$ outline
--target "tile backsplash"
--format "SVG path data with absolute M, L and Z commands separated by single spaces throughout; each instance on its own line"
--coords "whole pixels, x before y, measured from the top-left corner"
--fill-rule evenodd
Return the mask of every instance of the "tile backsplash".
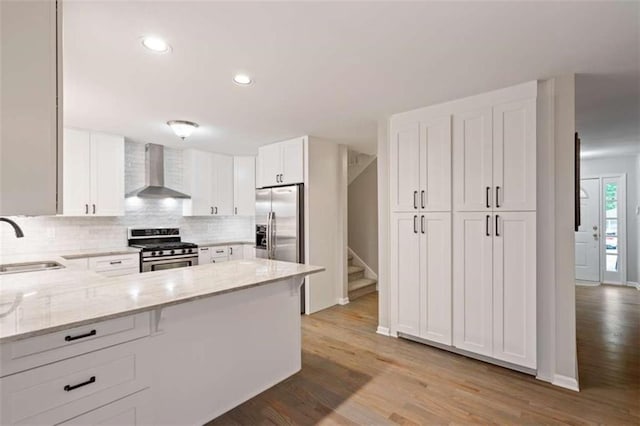
M 10 226 L 0 226 L 0 254 L 52 253 L 77 250 L 115 248 L 127 246 L 127 227 L 180 227 L 184 241 L 194 242 L 236 240 L 253 240 L 254 217 L 182 217 L 182 200 L 174 199 L 150 199 L 128 198 L 125 201 L 125 217 L 68 217 L 60 216 L 18 217 L 14 218 L 24 231 L 25 237 L 17 240 Z M 144 185 L 145 167 L 144 145 L 127 141 L 125 145 L 125 193 Z M 165 148 L 165 186 L 182 192 L 182 150 Z

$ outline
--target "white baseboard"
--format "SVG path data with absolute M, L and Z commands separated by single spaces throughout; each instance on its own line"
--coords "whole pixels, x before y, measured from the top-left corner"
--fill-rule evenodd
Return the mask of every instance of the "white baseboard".
M 640 290 L 640 283 L 636 282 L 628 281 L 627 284 L 627 286 L 633 287 L 637 289 L 638 290 Z
M 380 334 L 386 336 L 390 336 L 390 331 L 388 327 L 378 326 L 376 332 L 378 334 Z
M 551 383 L 556 386 L 579 392 L 579 388 L 578 381 L 574 378 L 562 375 L 555 374 Z
M 591 287 L 600 286 L 601 284 L 602 283 L 598 282 L 577 280 L 576 281 L 576 285 L 579 286 L 586 286 Z
M 341 305 L 346 305 L 350 302 L 348 297 L 344 297 L 346 298 L 338 298 L 338 304 Z

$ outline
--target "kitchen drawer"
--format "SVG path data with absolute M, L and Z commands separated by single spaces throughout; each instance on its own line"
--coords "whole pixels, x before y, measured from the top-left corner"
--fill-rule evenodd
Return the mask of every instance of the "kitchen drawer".
M 149 387 L 149 378 L 148 340 L 144 339 L 109 348 L 50 364 L 0 379 L 1 396 L 0 424 L 55 424 L 70 419 Z
M 0 377 L 63 359 L 79 355 L 149 335 L 150 331 L 150 312 L 145 312 L 137 314 L 94 323 L 69 329 L 6 343 L 0 345 Z
M 61 425 L 68 426 L 119 425 L 149 425 L 153 424 L 150 390 L 144 390 L 131 395 L 62 423 Z
M 211 257 L 215 259 L 216 258 L 227 258 L 229 250 L 227 246 L 215 246 L 210 248 L 211 253 Z
M 118 255 L 90 258 L 89 261 L 90 269 L 96 272 L 103 272 L 113 270 L 139 268 L 140 257 L 139 254 L 127 254 L 125 255 Z
M 99 272 L 100 275 L 108 277 L 114 277 L 128 275 L 141 273 L 140 272 L 139 266 L 132 268 L 108 270 L 107 270 Z

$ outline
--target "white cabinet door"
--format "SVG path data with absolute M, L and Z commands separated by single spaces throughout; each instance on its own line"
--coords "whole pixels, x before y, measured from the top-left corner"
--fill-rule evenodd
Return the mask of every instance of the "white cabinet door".
M 90 213 L 91 187 L 91 138 L 89 132 L 72 129 L 64 129 L 63 136 L 63 158 L 64 162 L 63 173 L 63 214 L 69 216 L 75 216 L 86 215 Z
M 421 123 L 420 134 L 420 209 L 427 211 L 451 211 L 451 116 Z M 405 159 L 413 169 L 412 159 Z M 406 163 L 400 163 L 397 167 L 404 167 Z
M 452 341 L 452 323 L 451 300 L 452 296 L 451 241 L 451 213 L 427 213 L 420 216 L 420 228 L 421 238 L 420 257 L 421 261 L 419 266 L 421 279 L 420 304 L 421 319 L 420 324 L 420 337 L 442 344 L 451 345 Z
M 207 264 L 211 263 L 212 257 L 211 255 L 212 249 L 211 247 L 199 247 L 198 250 L 198 264 L 200 265 Z
M 281 175 L 279 181 L 279 185 L 288 184 L 304 183 L 304 137 L 279 143 L 281 148 L 282 164 Z
M 454 207 L 455 211 L 491 211 L 494 205 L 493 201 L 492 178 L 493 170 L 492 161 L 493 157 L 492 150 L 492 109 L 489 107 L 478 110 L 455 114 L 453 128 L 453 173 Z
M 391 302 L 397 315 L 396 329 L 391 332 L 406 333 L 415 336 L 420 336 L 420 301 L 421 297 L 420 256 L 420 244 L 421 240 L 419 228 L 420 224 L 419 215 L 411 213 L 397 213 L 392 215 L 391 244 L 391 275 L 393 284 L 391 294 Z
M 495 106 L 493 110 L 493 126 L 494 130 L 493 153 L 493 169 L 494 205 L 495 209 L 514 211 L 530 211 L 536 209 L 536 99 L 529 99 Z
M 232 245 L 228 247 L 229 260 L 239 260 L 244 258 L 244 250 L 243 245 Z
M 279 144 L 271 144 L 259 148 L 258 157 L 259 169 L 259 186 L 260 188 L 278 185 L 278 177 L 282 169 L 282 163 L 281 148 Z
M 153 408 L 149 390 L 147 389 L 121 399 L 81 415 L 60 424 L 66 426 L 86 426 L 109 425 L 113 426 L 120 425 L 128 425 L 132 426 L 153 424 Z
M 493 244 L 494 248 L 493 311 L 493 357 L 511 363 L 534 369 L 536 367 L 536 212 L 502 212 L 495 215 Z
M 256 257 L 256 251 L 255 247 L 251 245 L 245 244 L 243 247 L 243 258 L 246 259 L 255 259 Z
M 0 158 L 0 216 L 25 215 L 52 215 L 63 212 L 58 209 L 58 194 L 63 178 L 58 162 L 59 150 L 63 150 L 61 137 L 62 107 L 58 112 L 58 100 L 62 101 L 62 73 L 58 72 L 63 60 L 57 60 L 57 52 L 62 50 L 61 27 L 55 1 L 0 1 L 0 38 L 2 57 L 0 73 L 2 77 L 2 93 L 0 111 L 0 139 L 2 143 L 2 154 Z
M 233 170 L 234 174 L 234 181 L 233 185 L 234 191 L 234 214 L 244 216 L 255 216 L 255 190 L 256 186 L 255 177 L 255 157 L 246 156 L 240 157 L 236 156 L 234 160 Z
M 397 128 L 392 124 L 391 129 L 390 152 L 390 187 L 391 207 L 392 211 L 402 212 L 403 211 L 413 211 L 419 209 L 420 181 L 420 165 L 421 161 L 420 150 L 420 124 L 416 122 L 409 125 L 405 125 Z
M 215 215 L 229 216 L 233 214 L 233 157 L 219 154 L 212 154 L 213 172 L 212 196 L 214 211 Z
M 453 272 L 454 346 L 461 349 L 487 356 L 492 356 L 492 330 L 493 255 L 492 244 L 493 227 L 492 216 L 482 212 L 462 212 L 454 213 L 453 252 Z
M 183 181 L 184 191 L 192 197 L 183 201 L 183 215 L 188 216 L 201 216 L 213 214 L 213 202 L 212 198 L 213 190 L 213 180 L 214 174 L 212 168 L 212 158 L 210 153 L 193 150 L 185 150 L 183 156 Z
M 125 196 L 124 185 L 124 137 L 98 133 L 91 133 L 91 214 L 101 216 L 124 216 L 124 200 Z

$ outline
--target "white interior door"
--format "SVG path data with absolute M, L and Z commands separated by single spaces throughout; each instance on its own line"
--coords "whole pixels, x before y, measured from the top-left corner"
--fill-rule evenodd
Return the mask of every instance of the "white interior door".
M 575 246 L 576 280 L 585 281 L 600 282 L 600 237 L 601 233 L 600 226 L 600 183 L 598 178 L 581 180 L 580 195 L 581 224 L 578 230 L 575 234 Z

